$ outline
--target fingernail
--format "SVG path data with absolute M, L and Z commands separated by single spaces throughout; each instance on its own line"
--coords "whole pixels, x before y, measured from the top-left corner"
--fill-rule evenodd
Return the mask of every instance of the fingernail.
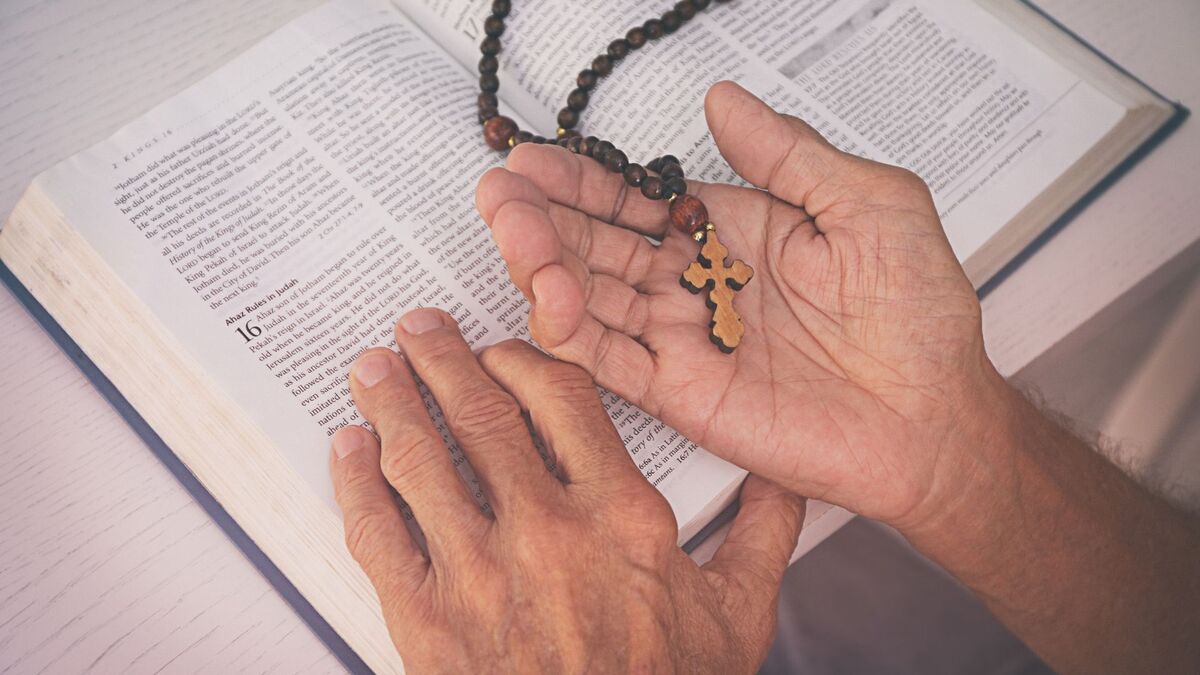
M 421 308 L 408 313 L 400 319 L 401 326 L 409 335 L 416 335 L 440 328 L 444 326 L 443 314 L 435 309 Z
M 348 427 L 340 430 L 334 435 L 333 442 L 333 449 L 338 459 L 342 459 L 362 447 L 363 441 L 361 433 Z
M 386 353 L 373 352 L 360 357 L 353 368 L 354 377 L 364 387 L 372 387 L 388 376 L 392 366 L 391 359 Z

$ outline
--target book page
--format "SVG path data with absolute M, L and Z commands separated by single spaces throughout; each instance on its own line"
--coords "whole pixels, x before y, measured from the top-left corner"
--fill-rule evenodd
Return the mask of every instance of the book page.
M 716 80 L 735 79 L 780 110 L 803 118 L 843 150 L 913 170 L 929 183 L 955 253 L 964 262 L 1121 121 L 1125 109 L 1021 37 L 1018 32 L 975 3 L 958 0 L 761 0 L 727 5 L 715 4 L 679 31 L 630 54 L 596 87 L 579 129 L 612 140 L 640 162 L 670 151 L 683 159 L 690 176 L 708 181 L 738 182 L 711 143 L 703 117 L 703 95 Z M 580 71 L 627 29 L 666 7 L 627 0 L 583 4 L 552 0 L 515 1 L 503 42 L 500 97 L 520 116 L 534 122 L 536 132 L 552 136 L 555 118 Z M 397 0 L 398 4 L 464 64 L 475 65 L 487 7 L 467 0 Z
M 477 177 L 503 159 L 484 145 L 475 116 L 476 79 L 391 5 L 362 0 L 333 2 L 293 22 L 212 75 L 99 144 L 38 178 L 69 220 L 216 381 L 272 439 L 311 489 L 335 509 L 328 471 L 329 437 L 341 426 L 360 423 L 345 380 L 355 357 L 366 347 L 394 344 L 393 323 L 405 310 L 436 305 L 456 316 L 470 344 L 478 347 L 526 334 L 527 305 L 511 281 L 472 200 Z M 636 463 L 674 506 L 684 538 L 704 524 L 697 518 L 745 475 L 632 406 L 605 391 L 605 402 Z M 455 462 L 481 498 L 464 456 L 452 448 Z M 450 447 L 454 446 L 434 402 L 428 397 L 430 411 Z M 230 466 L 230 471 L 254 471 L 254 466 Z

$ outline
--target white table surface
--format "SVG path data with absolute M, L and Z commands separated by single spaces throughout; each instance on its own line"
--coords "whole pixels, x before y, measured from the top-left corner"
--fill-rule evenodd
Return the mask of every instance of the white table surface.
M 341 666 L 8 292 L 0 291 L 0 662 L 0 672 L 338 672 Z M 198 79 L 315 2 L 267 3 L 238 0 L 107 0 L 0 0 L 0 215 L 7 213 L 33 175 L 110 134 L 119 126 Z M 984 300 L 985 326 L 990 354 L 1005 374 L 1015 373 L 1123 295 L 1145 293 L 1164 267 L 1196 264 L 1200 247 L 1200 129 L 1191 121 L 1045 245 Z M 1041 0 L 1043 8 L 1164 94 L 1200 106 L 1200 4 L 1192 0 Z

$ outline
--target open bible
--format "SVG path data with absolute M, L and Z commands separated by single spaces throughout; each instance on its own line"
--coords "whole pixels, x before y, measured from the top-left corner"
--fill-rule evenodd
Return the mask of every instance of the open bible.
M 453 314 L 475 347 L 526 335 L 527 310 L 472 203 L 477 177 L 504 160 L 483 144 L 475 114 L 477 48 L 487 7 L 463 0 L 335 0 L 283 27 L 240 57 L 89 149 L 36 178 L 0 231 L 0 255 L 10 279 L 62 329 L 364 663 L 378 672 L 402 672 L 370 585 L 346 552 L 328 473 L 329 438 L 339 427 L 362 423 L 348 394 L 346 371 L 363 348 L 393 344 L 392 322 L 407 309 L 438 305 Z M 1182 116 L 1182 112 L 1023 3 L 1009 0 L 761 0 L 711 9 L 678 32 L 643 50 L 600 86 L 584 120 L 640 157 L 673 152 L 699 180 L 737 182 L 712 142 L 700 110 L 704 91 L 718 79 L 735 79 L 778 108 L 807 120 L 843 150 L 913 169 L 930 184 L 954 249 L 978 287 Z M 646 5 L 630 0 L 581 5 L 560 0 L 516 2 L 501 63 L 502 109 L 524 128 L 549 132 L 566 82 Z M 723 536 L 717 516 L 732 503 L 745 474 L 613 394 L 600 392 L 634 462 L 670 502 L 680 525 L 680 542 L 703 559 Z M 813 503 L 796 555 L 810 548 L 851 517 L 840 509 Z M 444 434 L 465 480 L 474 485 L 469 465 Z

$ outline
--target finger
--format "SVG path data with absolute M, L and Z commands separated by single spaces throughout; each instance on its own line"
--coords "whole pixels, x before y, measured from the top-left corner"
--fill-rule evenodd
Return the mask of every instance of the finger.
M 453 318 L 441 310 L 427 308 L 410 311 L 400 319 L 396 329 L 397 341 L 406 358 L 436 399 L 450 432 L 468 459 L 486 493 L 499 520 L 525 500 L 536 497 L 556 484 L 538 454 L 516 401 L 485 373 L 462 336 Z
M 805 508 L 804 500 L 773 483 L 752 474 L 741 487 L 739 511 L 733 522 L 727 538 L 717 550 L 712 560 L 704 566 L 704 570 L 719 574 L 731 582 L 729 586 L 742 592 L 741 600 L 751 606 L 774 602 L 783 576 L 795 548 L 803 523 Z M 754 611 L 767 611 L 766 607 L 758 607 Z
M 476 193 L 477 208 L 489 227 L 511 266 L 515 264 L 522 270 L 537 269 L 548 262 L 554 262 L 555 246 L 560 246 L 578 256 L 590 270 L 609 275 L 635 286 L 641 283 L 652 266 L 656 249 L 641 235 L 603 222 L 575 209 L 548 202 L 540 190 L 525 177 L 502 169 L 494 169 L 483 175 Z
M 554 454 L 565 477 L 571 483 L 611 483 L 618 480 L 641 480 L 641 475 L 632 461 L 601 402 L 594 381 L 578 366 L 549 358 L 527 343 L 511 339 L 489 348 L 481 354 L 481 363 L 488 374 L 513 395 L 522 407 L 528 411 L 538 434 Z
M 652 413 L 657 409 L 657 403 L 648 396 L 655 367 L 654 360 L 647 348 L 626 334 L 606 327 L 586 311 L 585 294 L 577 279 L 562 265 L 549 265 L 538 271 L 532 281 L 534 300 L 530 318 L 530 331 L 535 340 L 554 356 L 582 367 L 600 384 Z
M 509 153 L 506 166 L 512 172 L 527 177 L 552 202 L 580 211 L 594 218 L 650 236 L 662 238 L 670 231 L 668 212 L 664 202 L 647 199 L 636 189 L 628 186 L 620 174 L 610 172 L 593 159 L 577 155 L 557 146 L 549 145 L 522 144 Z M 704 188 L 701 184 L 689 183 L 689 194 L 701 195 Z
M 351 392 L 359 410 L 379 434 L 382 444 L 380 464 L 383 475 L 408 503 L 426 535 L 432 555 L 453 548 L 461 541 L 470 539 L 487 525 L 487 520 L 468 492 L 465 484 L 454 466 L 448 449 L 431 421 L 423 399 L 409 369 L 398 355 L 386 348 L 366 351 L 355 363 L 350 380 Z
M 625 282 L 607 274 L 596 273 L 574 253 L 564 249 L 547 211 L 527 201 L 515 199 L 501 205 L 493 212 L 492 223 L 493 237 L 515 283 L 528 298 L 533 301 L 532 278 L 541 269 L 549 265 L 562 265 L 584 292 L 585 310 L 603 325 L 634 337 L 641 336 L 650 312 L 650 299 Z M 604 225 L 608 229 L 627 235 L 650 247 L 640 235 Z M 640 277 L 644 274 L 649 262 L 629 270 Z M 580 213 L 579 218 L 588 219 Z
M 427 574 L 428 562 L 408 531 L 394 495 L 380 468 L 381 451 L 376 437 L 363 427 L 351 426 L 340 430 L 334 435 L 331 469 L 336 501 L 342 511 L 346 545 L 381 596 L 412 593 Z
M 841 152 L 829 143 L 816 131 L 800 120 L 779 114 L 752 94 L 733 82 L 724 81 L 713 85 L 705 98 L 705 111 L 708 124 L 718 148 L 734 170 L 749 182 L 794 205 L 806 208 L 811 215 L 818 216 L 823 210 L 824 202 L 818 199 L 822 187 L 827 186 L 844 173 L 848 164 L 861 160 Z

